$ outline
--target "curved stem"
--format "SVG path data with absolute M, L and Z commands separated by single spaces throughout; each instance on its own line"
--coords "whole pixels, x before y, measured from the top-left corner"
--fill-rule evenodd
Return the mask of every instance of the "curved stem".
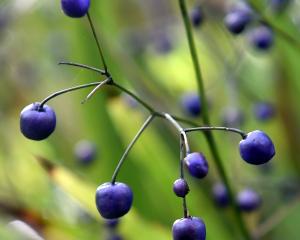
M 43 105 L 47 103 L 47 102 L 53 98 L 54 98 L 60 95 L 73 91 L 94 86 L 97 86 L 103 82 L 92 82 L 94 83 L 90 83 L 77 86 L 65 89 L 62 90 L 54 93 L 47 97 L 42 101 L 40 105 L 40 109 L 42 109 Z
M 197 127 L 193 128 L 188 128 L 184 129 L 185 132 L 202 131 L 214 131 L 212 130 L 226 131 L 233 132 L 239 134 L 244 140 L 247 136 L 247 134 L 241 130 L 240 129 L 224 127 Z
M 94 25 L 90 15 L 88 11 L 87 15 L 88 21 L 92 31 L 94 39 L 95 39 L 99 53 L 102 61 L 105 73 L 106 74 L 108 74 L 108 70 L 106 62 L 104 56 L 100 43 L 98 39 Z
M 203 80 L 202 77 L 197 53 L 194 41 L 191 25 L 188 14 L 185 0 L 179 0 L 180 9 L 182 17 L 184 22 L 187 38 L 193 64 L 197 82 L 198 87 L 198 91 L 203 107 L 202 118 L 205 125 L 210 125 L 210 121 L 208 113 L 206 100 Z M 207 141 L 214 160 L 218 171 L 227 189 L 230 199 L 233 204 L 236 220 L 243 235 L 245 239 L 250 240 L 251 238 L 241 214 L 239 209 L 234 202 L 234 194 L 230 184 L 218 151 L 215 140 L 211 132 L 206 132 L 205 136 Z
M 183 180 L 184 178 L 184 173 L 183 164 L 184 158 L 186 154 L 184 150 L 184 140 L 183 135 L 180 135 L 180 176 Z M 186 196 L 184 196 L 183 199 L 183 208 L 184 218 L 187 218 L 189 216 L 187 204 L 186 200 Z
M 150 115 L 144 123 L 136 135 L 130 143 L 126 149 L 119 162 L 113 174 L 111 182 L 113 184 L 115 183 L 116 179 L 121 167 L 123 164 L 130 151 L 136 142 L 144 131 L 149 125 L 155 117 L 155 115 Z
M 106 72 L 103 70 L 93 67 L 83 64 L 71 62 L 60 62 L 57 64 L 62 65 L 64 65 L 77 67 L 90 70 L 94 71 L 103 75 L 106 75 Z
M 109 77 L 103 81 L 96 86 L 88 95 L 82 102 L 82 104 L 89 100 L 96 92 L 99 89 L 104 85 L 106 84 L 110 84 L 112 82 L 112 78 L 110 77 Z

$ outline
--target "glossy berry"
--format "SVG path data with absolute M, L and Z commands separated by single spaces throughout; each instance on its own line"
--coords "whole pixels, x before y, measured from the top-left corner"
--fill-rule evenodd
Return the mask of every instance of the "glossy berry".
M 203 19 L 204 19 L 202 8 L 199 6 L 193 8 L 190 14 L 190 18 L 193 25 L 193 26 L 198 27 L 203 23 Z
M 61 0 L 61 6 L 64 13 L 68 16 L 74 18 L 80 18 L 86 15 L 89 9 L 90 5 L 90 0 Z
M 237 200 L 237 204 L 238 206 L 242 211 L 249 212 L 256 210 L 261 204 L 261 198 L 258 194 L 258 193 L 253 190 L 249 188 L 238 193 Z
M 248 5 L 244 4 L 241 4 L 234 6 L 225 17 L 224 21 L 225 25 L 230 32 L 234 34 L 238 34 L 242 33 L 247 26 L 251 21 L 253 17 L 253 15 L 252 11 Z
M 201 104 L 199 96 L 195 93 L 187 93 L 185 94 L 184 94 L 181 100 L 181 104 L 184 111 L 191 116 L 196 117 L 201 113 Z
M 274 117 L 275 113 L 275 111 L 274 107 L 271 103 L 265 102 L 258 102 L 254 107 L 254 112 L 256 119 L 261 121 L 265 121 L 269 120 Z
M 173 186 L 173 190 L 175 194 L 179 197 L 184 197 L 188 194 L 189 190 L 189 187 L 187 183 L 184 179 L 180 178 L 181 179 L 177 179 L 174 183 Z
M 107 228 L 111 229 L 115 229 L 119 224 L 119 219 L 107 219 L 105 223 L 105 224 L 107 227 Z
M 205 177 L 208 173 L 208 168 L 209 170 L 208 164 L 203 154 L 198 152 L 188 154 L 185 158 L 184 161 L 187 167 L 190 174 L 195 177 L 200 179 Z
M 274 40 L 273 31 L 268 27 L 264 25 L 262 25 L 253 29 L 250 33 L 250 41 L 257 49 L 262 50 L 268 50 L 273 44 Z
M 239 109 L 235 107 L 228 107 L 224 109 L 222 116 L 222 125 L 226 127 L 239 127 L 244 124 L 245 118 L 245 117 L 242 111 Z
M 216 204 L 220 207 L 226 207 L 229 203 L 229 196 L 226 188 L 224 184 L 220 183 L 217 183 L 213 185 L 212 194 L 213 194 L 213 198 Z
M 27 106 L 21 111 L 20 118 L 20 129 L 24 136 L 32 140 L 41 140 L 45 139 L 55 130 L 56 124 L 56 115 L 53 109 L 45 104 L 41 109 L 40 104 L 41 103 L 34 103 Z
M 173 234 L 173 240 L 205 240 L 206 238 L 206 227 L 204 223 L 200 218 L 194 217 L 187 217 L 189 218 L 185 218 L 179 219 L 174 222 L 172 230 Z
M 97 153 L 95 144 L 87 140 L 80 140 L 75 146 L 74 150 L 75 156 L 81 164 L 88 164 L 92 162 L 96 157 Z
M 247 162 L 251 164 L 258 165 L 263 164 L 271 160 L 272 158 L 275 154 L 275 149 L 272 140 L 263 132 L 259 130 L 255 130 L 247 134 L 246 138 L 240 141 L 239 146 L 240 153 L 242 158 Z
M 122 183 L 117 183 L 113 184 L 109 182 L 110 183 L 105 183 L 99 186 L 96 191 L 96 205 L 99 212 L 102 217 L 108 219 L 112 219 L 119 218 L 126 214 L 130 209 L 132 205 L 133 199 L 133 195 L 132 191 L 126 184 Z

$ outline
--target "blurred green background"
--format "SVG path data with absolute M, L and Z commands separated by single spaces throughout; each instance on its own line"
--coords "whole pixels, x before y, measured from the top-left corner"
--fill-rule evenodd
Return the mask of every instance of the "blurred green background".
M 19 219 L 31 224 L 46 239 L 64 240 L 83 239 L 105 239 L 107 232 L 95 207 L 94 194 L 98 184 L 109 181 L 116 165 L 126 147 L 141 126 L 148 113 L 140 106 L 133 106 L 123 94 L 107 86 L 102 89 L 87 103 L 80 104 L 90 90 L 83 90 L 58 97 L 48 104 L 55 109 L 57 116 L 57 129 L 46 141 L 36 142 L 26 139 L 19 130 L 19 113 L 26 105 L 41 100 L 57 90 L 102 79 L 96 74 L 81 69 L 56 65 L 60 61 L 72 61 L 101 67 L 101 62 L 86 18 L 72 19 L 62 13 L 59 1 L 33 0 L 0 0 L 0 67 L 1 77 L 0 100 L 0 205 L 0 239 L 20 239 L 5 227 L 10 220 Z M 300 100 L 299 62 L 300 48 L 275 31 L 275 45 L 270 51 L 263 53 L 256 51 L 250 44 L 246 35 L 234 37 L 227 32 L 223 24 L 224 13 L 230 1 L 188 1 L 189 9 L 201 2 L 204 9 L 205 19 L 203 25 L 194 31 L 208 98 L 210 103 L 209 112 L 214 126 L 222 126 L 222 115 L 227 107 L 235 107 L 241 110 L 245 116 L 245 121 L 241 128 L 247 132 L 257 129 L 267 132 L 275 144 L 277 154 L 269 165 L 262 167 L 251 166 L 242 161 L 238 152 L 239 137 L 228 133 L 214 133 L 224 165 L 236 192 L 246 187 L 252 187 L 263 196 L 263 204 L 259 211 L 244 216 L 248 229 L 260 239 L 299 239 L 300 204 L 299 200 L 300 148 L 300 112 L 298 104 Z M 116 81 L 141 96 L 159 110 L 182 116 L 186 115 L 180 105 L 181 96 L 187 92 L 196 91 L 196 83 L 177 1 L 144 0 L 114 1 L 92 1 L 90 12 L 101 40 L 110 71 Z M 162 240 L 171 239 L 171 228 L 174 221 L 182 216 L 182 202 L 172 193 L 172 184 L 179 175 L 179 137 L 176 131 L 162 119 L 156 119 L 134 147 L 119 175 L 119 180 L 128 184 L 134 192 L 134 203 L 132 211 L 121 220 L 120 232 L 125 239 Z M 207 228 L 207 240 L 239 239 L 237 226 L 231 210 L 216 208 L 211 195 L 211 187 L 213 183 L 220 181 L 203 134 L 194 132 L 190 137 L 192 150 L 204 152 L 210 164 L 210 175 L 202 181 L 188 177 L 191 191 L 187 198 L 190 214 L 204 218 Z M 266 11 L 271 21 L 296 39 L 300 39 L 299 1 L 294 1 L 286 11 L 279 15 L 273 15 Z M 74 144 L 83 139 L 88 139 L 97 145 L 97 159 L 91 165 L 85 166 L 79 164 L 74 155 Z M 259 121 L 254 117 L 253 106 L 259 101 L 271 102 L 276 107 L 276 117 L 266 122 Z M 37 160 L 36 156 L 44 157 L 56 165 L 54 170 L 48 173 Z M 258 1 L 263 12 L 268 1 Z M 169 42 L 161 43 L 161 37 L 166 37 Z M 161 44 L 169 44 L 166 49 L 161 50 Z M 202 119 L 193 119 L 200 124 Z

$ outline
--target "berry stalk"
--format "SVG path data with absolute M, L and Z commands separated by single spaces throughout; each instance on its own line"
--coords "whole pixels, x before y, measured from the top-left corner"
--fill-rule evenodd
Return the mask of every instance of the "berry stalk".
M 210 121 L 208 112 L 203 80 L 200 68 L 200 64 L 197 53 L 194 40 L 186 4 L 185 0 L 179 0 L 179 4 L 182 17 L 184 24 L 191 56 L 193 63 L 195 73 L 198 86 L 198 92 L 202 102 L 203 106 L 202 118 L 205 125 L 210 125 Z M 236 220 L 238 224 L 245 239 L 250 240 L 251 238 L 241 214 L 238 208 L 234 202 L 234 196 L 232 188 L 229 182 L 229 180 L 222 163 L 216 144 L 215 140 L 211 132 L 207 132 L 205 135 L 214 160 L 218 171 L 225 185 L 228 190 L 229 196 L 233 203 Z

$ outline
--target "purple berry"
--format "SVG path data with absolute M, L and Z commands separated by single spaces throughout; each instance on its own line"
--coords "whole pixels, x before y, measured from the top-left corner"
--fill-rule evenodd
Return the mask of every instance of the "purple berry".
M 199 6 L 193 8 L 190 14 L 190 18 L 193 25 L 193 26 L 198 27 L 202 24 L 204 16 L 203 17 L 203 12 L 201 7 Z
M 172 43 L 172 41 L 170 37 L 167 32 L 157 32 L 154 37 L 154 45 L 155 49 L 158 53 L 165 54 L 169 53 L 172 49 L 173 48 Z
M 20 118 L 20 129 L 24 136 L 32 140 L 41 140 L 45 139 L 55 130 L 56 124 L 56 116 L 54 110 L 50 107 L 46 105 L 45 104 L 42 108 L 40 104 L 41 103 L 34 103 L 27 106 L 21 111 Z
M 273 44 L 274 40 L 273 31 L 268 27 L 264 25 L 262 25 L 255 28 L 250 32 L 250 37 L 249 35 L 250 41 L 257 49 L 262 50 L 268 50 Z
M 68 16 L 74 18 L 80 18 L 86 15 L 89 9 L 90 5 L 90 0 L 61 0 L 61 6 L 64 13 Z
M 119 224 L 119 219 L 117 218 L 115 219 L 107 219 L 105 223 L 105 224 L 107 227 L 107 228 L 111 229 L 115 229 Z
M 184 160 L 186 165 L 188 169 L 190 174 L 195 177 L 200 179 L 205 177 L 208 173 L 208 168 L 209 170 L 208 164 L 203 154 L 198 152 L 194 152 L 187 155 Z
M 290 4 L 291 0 L 269 0 L 269 4 L 271 8 L 274 12 L 279 13 L 285 10 L 288 5 Z
M 96 193 L 96 205 L 99 212 L 102 217 L 108 219 L 112 219 L 119 218 L 126 214 L 130 209 L 132 205 L 133 199 L 133 195 L 132 191 L 126 184 L 117 182 L 113 184 L 109 182 L 101 185 L 97 188 Z
M 242 211 L 249 212 L 256 210 L 261 204 L 261 198 L 258 194 L 258 193 L 253 190 L 249 188 L 238 193 L 237 200 L 237 204 L 238 206 Z
M 226 207 L 229 203 L 229 196 L 226 188 L 224 184 L 220 183 L 215 183 L 213 187 L 212 192 L 215 203 L 220 207 Z
M 87 140 L 81 140 L 75 145 L 74 152 L 76 157 L 80 163 L 84 164 L 88 164 L 92 162 L 96 157 L 96 145 L 91 142 Z
M 123 239 L 120 235 L 114 234 L 110 236 L 106 239 L 109 240 L 123 240 Z
M 263 164 L 271 160 L 272 158 L 275 154 L 275 149 L 272 140 L 263 132 L 259 130 L 255 130 L 247 134 L 246 138 L 240 141 L 239 146 L 241 157 L 247 162 L 251 164 L 258 165 Z
M 185 94 L 184 94 L 181 100 L 181 105 L 185 112 L 191 116 L 196 117 L 201 113 L 201 105 L 199 96 L 195 93 L 187 93 Z
M 206 238 L 206 227 L 202 219 L 195 217 L 187 217 L 189 218 L 185 218 L 179 219 L 174 222 L 172 230 L 173 234 L 173 240 L 205 240 Z
M 179 197 L 184 197 L 188 194 L 189 190 L 189 187 L 187 183 L 184 179 L 180 178 L 181 179 L 177 179 L 174 183 L 173 186 L 173 190 L 175 194 Z
M 255 116 L 258 120 L 265 121 L 269 120 L 274 117 L 275 113 L 275 111 L 274 107 L 271 103 L 263 102 L 258 102 L 254 107 L 254 112 Z

